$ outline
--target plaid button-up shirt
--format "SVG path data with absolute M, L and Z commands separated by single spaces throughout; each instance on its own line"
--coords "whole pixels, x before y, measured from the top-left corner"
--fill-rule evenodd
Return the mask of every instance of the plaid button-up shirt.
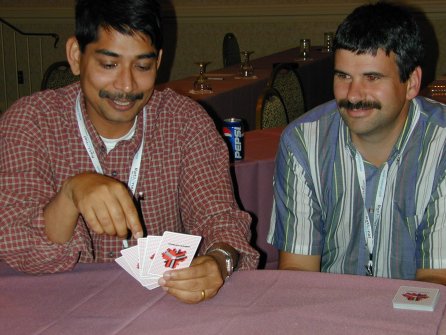
M 79 217 L 73 238 L 65 244 L 52 243 L 45 235 L 43 210 L 59 190 L 66 179 L 81 172 L 94 171 L 94 167 L 83 144 L 75 116 L 75 102 L 80 90 L 79 84 L 74 84 L 58 90 L 47 90 L 19 100 L 0 118 L 0 258 L 18 270 L 34 273 L 43 273 L 70 270 L 78 262 L 100 262 L 111 261 L 118 257 L 122 248 L 122 240 L 106 235 L 98 235 L 89 230 L 83 218 Z M 206 112 L 195 102 L 170 90 L 161 92 L 155 91 L 147 106 L 147 125 L 140 172 L 136 192 L 144 192 L 144 198 L 141 202 L 142 211 L 148 235 L 161 235 L 165 230 L 201 235 L 203 239 L 199 252 L 204 253 L 213 243 L 226 242 L 241 252 L 240 269 L 251 269 L 257 266 L 258 254 L 248 243 L 250 235 L 250 216 L 239 209 L 234 198 L 230 176 L 227 147 Z M 119 142 L 115 148 L 108 153 L 103 142 L 94 128 L 82 106 L 87 129 L 90 135 L 104 173 L 127 183 L 133 158 L 142 140 L 143 118 L 138 118 L 134 137 L 129 140 Z

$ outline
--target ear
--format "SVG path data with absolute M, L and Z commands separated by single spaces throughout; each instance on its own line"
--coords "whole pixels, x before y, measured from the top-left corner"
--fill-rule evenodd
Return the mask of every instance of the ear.
M 420 90 L 421 85 L 422 71 L 421 67 L 419 66 L 415 68 L 415 69 L 411 74 L 408 80 L 407 85 L 407 89 L 406 96 L 407 100 L 410 100 L 417 96 Z
M 81 53 L 79 45 L 77 39 L 73 36 L 67 40 L 66 45 L 66 51 L 67 59 L 70 65 L 72 71 L 74 75 L 79 75 L 80 73 L 80 63 Z
M 161 48 L 158 53 L 157 62 L 157 70 L 158 70 L 160 66 L 163 53 L 163 51 Z

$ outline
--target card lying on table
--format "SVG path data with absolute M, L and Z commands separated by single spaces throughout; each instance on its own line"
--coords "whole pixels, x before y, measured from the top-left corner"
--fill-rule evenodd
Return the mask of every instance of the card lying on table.
M 122 256 L 115 260 L 119 265 L 148 289 L 153 289 L 159 286 L 158 281 L 165 271 L 169 270 L 185 268 L 189 266 L 195 254 L 201 239 L 201 236 L 177 233 L 167 231 L 161 236 L 149 236 L 138 239 L 138 245 L 121 250 Z
M 393 299 L 393 307 L 400 309 L 420 310 L 427 311 L 433 311 L 439 299 L 440 294 L 439 289 L 431 288 L 414 287 L 406 286 L 401 286 L 398 290 L 396 294 Z

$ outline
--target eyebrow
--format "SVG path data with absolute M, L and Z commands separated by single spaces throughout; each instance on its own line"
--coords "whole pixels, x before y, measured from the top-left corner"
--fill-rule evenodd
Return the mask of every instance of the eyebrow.
M 385 77 L 385 75 L 383 73 L 374 71 L 369 71 L 371 72 L 365 72 L 361 74 L 364 76 L 370 76 Z M 349 75 L 349 74 L 345 72 L 340 70 L 334 69 L 334 74 L 338 74 Z
M 382 73 L 380 72 L 370 71 L 372 72 L 367 72 L 362 75 L 368 76 L 372 75 L 371 76 L 383 77 L 386 76 Z
M 347 73 L 343 71 L 335 69 L 333 70 L 334 72 L 334 74 L 346 74 L 347 76 Z
M 120 55 L 116 53 L 106 49 L 100 49 L 95 51 L 96 54 L 101 54 L 107 56 L 116 58 L 120 57 Z M 156 52 L 151 52 L 143 54 L 137 56 L 136 58 L 139 59 L 148 59 L 157 58 L 157 56 L 158 56 Z

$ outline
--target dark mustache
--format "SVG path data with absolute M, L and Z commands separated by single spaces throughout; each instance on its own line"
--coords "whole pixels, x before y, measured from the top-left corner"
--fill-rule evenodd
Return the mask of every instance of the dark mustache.
M 100 90 L 98 95 L 102 98 L 107 98 L 113 100 L 123 100 L 134 101 L 139 100 L 143 98 L 143 93 L 135 93 L 137 94 L 129 93 L 118 92 L 116 93 L 112 93 L 105 90 Z
M 352 103 L 349 101 L 345 99 L 338 101 L 338 104 L 339 108 L 352 109 L 377 109 L 381 110 L 382 106 L 379 102 L 375 101 L 360 101 L 356 103 Z

